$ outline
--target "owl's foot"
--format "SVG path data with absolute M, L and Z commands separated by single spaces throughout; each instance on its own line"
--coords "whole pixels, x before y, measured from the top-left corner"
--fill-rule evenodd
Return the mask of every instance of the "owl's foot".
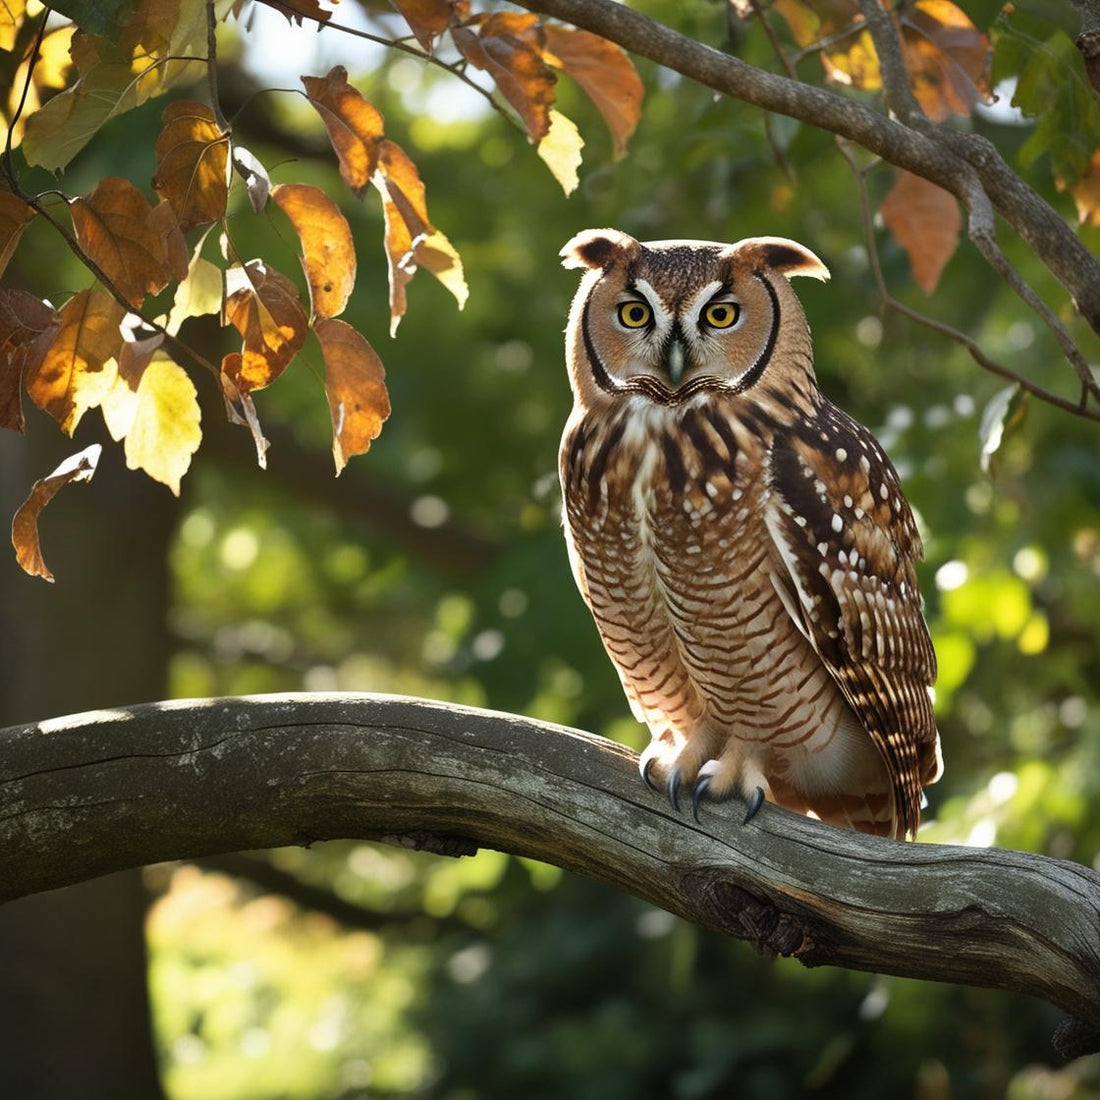
M 717 767 L 717 761 L 708 761 L 700 771 L 692 793 L 691 804 L 692 815 L 695 821 L 699 822 L 699 806 L 709 787 L 715 770 L 710 765 Z M 758 785 L 748 794 L 746 812 L 742 824 L 746 825 L 756 814 L 765 800 L 764 788 Z
M 708 759 L 700 766 L 694 768 L 683 750 L 675 750 L 664 740 L 654 739 L 642 754 L 639 763 L 639 773 L 648 788 L 658 794 L 661 789 L 654 777 L 654 769 L 664 772 L 664 791 L 673 809 L 680 812 L 680 792 L 686 787 L 691 790 L 690 806 L 693 819 L 698 823 L 700 806 L 705 796 L 721 802 L 737 795 L 737 784 L 731 781 L 734 774 L 717 759 Z M 747 824 L 756 814 L 766 798 L 765 787 L 757 785 L 746 791 L 747 811 L 742 823 Z

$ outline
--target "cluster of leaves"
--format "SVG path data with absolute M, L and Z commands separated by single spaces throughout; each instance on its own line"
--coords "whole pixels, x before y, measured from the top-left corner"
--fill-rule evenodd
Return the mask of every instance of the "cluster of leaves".
M 113 440 L 123 443 L 127 463 L 176 492 L 202 439 L 197 391 L 184 366 L 206 368 L 217 380 L 231 420 L 250 429 L 262 467 L 267 446 L 251 395 L 275 382 L 314 335 L 322 353 L 337 475 L 352 456 L 366 452 L 391 411 L 383 366 L 374 349 L 354 327 L 339 319 L 354 288 L 357 260 L 349 224 L 332 199 L 317 187 L 292 182 L 273 187 L 260 160 L 238 142 L 219 108 L 213 74 L 216 24 L 240 5 L 199 0 L 141 0 L 118 34 L 97 34 L 103 9 L 74 1 L 67 5 L 83 22 L 43 33 L 45 16 L 36 23 L 19 2 L 7 5 L 0 21 L 0 47 L 8 48 L 19 97 L 9 105 L 7 170 L 13 193 L 0 192 L 0 274 L 31 220 L 40 216 L 54 225 L 97 279 L 58 308 L 21 288 L 0 290 L 0 426 L 23 432 L 21 389 L 71 436 L 87 410 L 99 407 Z M 616 157 L 623 154 L 640 116 L 643 89 L 634 67 L 619 48 L 587 32 L 541 23 L 533 14 L 471 14 L 468 0 L 409 0 L 394 4 L 429 57 L 446 31 L 465 64 L 487 72 L 567 194 L 576 187 L 582 141 L 576 126 L 554 108 L 556 71 L 566 71 L 590 95 L 611 129 Z M 342 179 L 359 199 L 373 185 L 382 199 L 392 336 L 406 311 L 406 286 L 421 266 L 433 274 L 463 307 L 468 293 L 459 253 L 429 219 L 424 183 L 406 150 L 385 135 L 382 115 L 335 66 L 325 77 L 301 76 L 305 96 L 321 117 L 337 155 Z M 104 179 L 86 196 L 62 196 L 73 226 L 69 234 L 39 197 L 21 192 L 10 149 L 19 144 L 27 164 L 61 171 L 107 121 L 180 84 L 193 83 L 208 72 L 213 102 L 179 99 L 167 105 L 156 144 L 155 207 L 133 182 L 116 176 Z M 298 235 L 309 298 L 308 314 L 294 281 L 261 259 L 239 254 L 227 223 L 233 173 L 240 177 L 255 214 L 274 202 Z M 35 486 L 12 531 L 18 561 L 28 572 L 52 580 L 38 543 L 37 514 L 62 484 L 91 477 L 98 452 L 90 448 Z M 238 331 L 243 345 L 213 366 L 181 340 L 180 328 L 191 318 L 211 314 Z M 292 20 L 330 18 L 314 1 L 272 2 Z M 145 314 L 146 299 L 174 287 L 171 308 L 154 318 Z M 215 227 L 220 263 L 204 255 Z M 65 88 L 39 107 L 39 98 L 60 84 Z

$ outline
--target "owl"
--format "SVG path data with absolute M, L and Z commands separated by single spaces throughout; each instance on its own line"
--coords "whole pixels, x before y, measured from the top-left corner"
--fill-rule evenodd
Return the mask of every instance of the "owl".
M 911 837 L 919 826 L 923 787 L 939 779 L 943 764 L 929 690 L 936 676 L 936 659 L 922 612 L 914 561 L 923 555 L 920 537 L 894 468 L 872 435 L 822 395 L 816 381 L 808 323 L 788 279 L 797 275 L 827 279 L 827 269 L 810 250 L 791 240 L 761 236 L 732 244 L 687 240 L 640 243 L 621 231 L 582 231 L 562 251 L 564 266 L 587 269 L 572 305 L 566 336 L 568 369 L 575 402 L 561 442 L 559 465 L 569 557 L 575 577 L 636 716 L 652 733 L 639 767 L 649 786 L 663 785 L 676 810 L 685 794 L 696 818 L 702 799 L 746 798 L 749 819 L 764 799 L 830 823 L 895 838 Z

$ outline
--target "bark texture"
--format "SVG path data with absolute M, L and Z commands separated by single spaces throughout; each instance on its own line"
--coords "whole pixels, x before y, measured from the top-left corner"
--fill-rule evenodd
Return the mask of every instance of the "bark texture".
M 889 842 L 838 830 L 768 805 L 745 827 L 739 804 L 705 805 L 700 825 L 680 815 L 640 784 L 632 751 L 592 735 L 515 716 L 413 699 L 380 696 L 305 694 L 150 704 L 91 713 L 0 730 L 0 901 L 144 863 L 345 837 L 371 839 L 458 856 L 487 847 L 544 860 L 626 890 L 690 921 L 804 962 L 1021 991 L 1046 999 L 1071 1014 L 1056 1038 L 1067 1056 L 1100 1048 L 1100 875 L 1083 866 L 1019 852 Z

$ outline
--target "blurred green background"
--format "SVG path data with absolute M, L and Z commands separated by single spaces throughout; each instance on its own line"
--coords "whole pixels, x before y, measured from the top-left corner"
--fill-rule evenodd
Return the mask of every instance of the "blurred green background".
M 377 443 L 333 483 L 320 359 L 315 344 L 256 405 L 273 441 L 268 475 L 254 474 L 246 433 L 226 426 L 204 378 L 206 435 L 170 524 L 166 695 L 179 697 L 295 690 L 389 691 L 469 703 L 579 726 L 639 746 L 645 743 L 569 574 L 559 521 L 555 449 L 570 406 L 561 335 L 577 276 L 558 267 L 557 249 L 580 228 L 613 225 L 642 238 L 790 235 L 811 247 L 833 271 L 831 284 L 798 283 L 814 335 L 822 390 L 875 431 L 898 467 L 926 539 L 921 581 L 941 668 L 936 700 L 946 763 L 921 840 L 1021 848 L 1094 865 L 1100 850 L 1100 470 L 1096 427 L 1031 401 L 985 474 L 979 464 L 981 412 L 1003 386 L 945 338 L 878 309 L 852 176 L 828 134 L 747 108 L 639 62 L 648 98 L 628 159 L 616 164 L 596 110 L 563 78 L 558 102 L 587 138 L 580 189 L 567 200 L 521 132 L 459 90 L 452 79 L 403 56 L 298 29 L 293 52 L 229 34 L 223 44 L 223 87 L 239 138 L 268 166 L 274 182 L 312 181 L 341 201 L 359 245 L 359 282 L 346 315 L 383 356 L 394 412 Z M 1060 1013 L 1026 997 L 772 962 L 598 884 L 492 851 L 458 861 L 352 842 L 147 869 L 149 969 L 156 1051 L 171 1100 L 259 1100 L 354 1097 L 569 1098 L 845 1096 L 1069 1098 L 1100 1096 L 1100 1060 L 1056 1067 L 1049 1040 Z M 339 59 L 420 167 L 433 220 L 462 253 L 471 293 L 464 312 L 426 272 L 416 277 L 397 339 L 389 340 L 380 204 L 372 193 L 358 204 L 341 184 L 319 122 L 299 95 L 248 96 L 249 81 L 292 88 L 301 72 L 320 75 Z M 963 241 L 931 300 L 914 287 L 905 254 L 880 229 L 879 248 L 889 286 L 900 299 L 972 335 L 991 356 L 1062 393 L 1070 374 L 1049 334 Z M 107 173 L 149 180 L 161 104 L 150 104 L 108 126 L 63 180 L 68 193 L 85 192 Z M 256 216 L 235 188 L 230 225 L 236 247 L 301 281 L 293 233 L 278 211 Z M 758 29 L 731 44 L 722 3 L 642 4 L 680 29 L 769 67 L 774 62 Z M 84 274 L 34 225 L 20 254 L 21 277 L 49 296 L 86 285 Z M 43 519 L 44 552 L 60 579 L 43 606 L 61 621 L 86 599 L 60 535 Z M 111 518 L 120 548 L 88 584 L 124 586 L 140 559 L 126 533 L 147 514 L 130 509 Z M 115 482 L 140 480 L 107 456 L 95 483 L 62 495 L 49 511 L 89 506 Z M 1063 292 L 1007 231 L 1008 255 L 1072 325 Z M 972 124 L 1012 157 L 1031 129 L 976 116 Z M 1067 218 L 1077 217 L 1040 157 L 1027 177 Z M 231 345 L 198 321 L 192 336 L 220 353 Z M 79 446 L 103 435 L 93 413 L 76 435 Z M 892 182 L 886 165 L 869 176 L 876 201 Z M 999 5 L 964 4 L 984 29 Z M 28 412 L 31 434 L 58 434 L 39 414 Z M 1073 330 L 1092 360 L 1097 340 L 1078 323 Z M 814 57 L 801 75 L 819 79 Z

